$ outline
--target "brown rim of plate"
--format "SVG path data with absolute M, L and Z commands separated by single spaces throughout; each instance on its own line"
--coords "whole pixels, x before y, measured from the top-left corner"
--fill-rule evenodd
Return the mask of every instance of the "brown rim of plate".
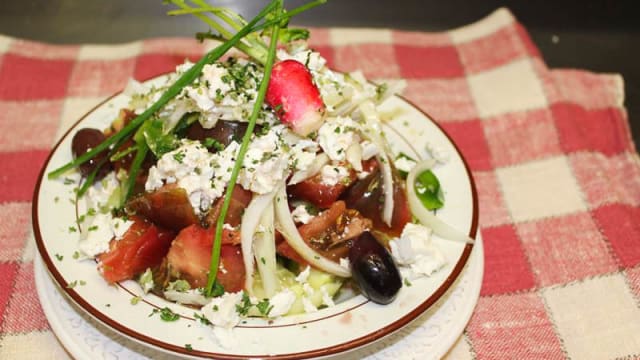
M 45 171 L 54 153 L 75 127 L 97 109 L 122 93 L 118 92 L 91 109 L 70 127 L 52 149 L 41 169 L 33 195 L 32 208 L 32 224 L 37 247 L 48 271 L 68 296 L 80 307 L 105 325 L 127 336 L 161 349 L 184 355 L 206 358 L 227 359 L 265 358 L 277 360 L 299 359 L 335 355 L 361 347 L 393 333 L 408 324 L 424 312 L 443 296 L 452 285 L 461 273 L 469 258 L 473 244 L 467 244 L 451 273 L 432 295 L 410 312 L 389 325 L 367 335 L 331 347 L 281 355 L 238 355 L 214 353 L 196 350 L 188 350 L 184 347 L 166 343 L 147 336 L 131 329 L 115 321 L 83 299 L 74 289 L 68 287 L 68 284 L 60 274 L 46 251 L 40 229 L 38 215 L 38 196 L 42 182 L 46 176 Z M 455 143 L 447 132 L 426 112 L 404 97 L 395 95 L 399 98 L 420 112 L 442 132 L 453 146 L 463 162 L 471 188 L 473 209 L 472 220 L 468 235 L 475 239 L 478 229 L 479 214 L 477 192 L 474 180 L 466 160 Z

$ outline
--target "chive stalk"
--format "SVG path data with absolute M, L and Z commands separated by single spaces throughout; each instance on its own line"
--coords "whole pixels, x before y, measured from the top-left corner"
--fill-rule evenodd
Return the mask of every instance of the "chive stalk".
M 243 137 L 242 141 L 225 194 L 224 201 L 216 224 L 215 235 L 213 243 L 212 252 L 207 284 L 205 291 L 207 296 L 211 296 L 218 270 L 220 258 L 222 232 L 226 215 L 230 206 L 233 190 L 236 184 L 238 175 L 242 165 L 257 119 L 262 107 L 269 82 L 272 68 L 274 63 L 280 28 L 280 22 L 273 24 L 269 48 L 264 66 L 264 74 L 260 84 L 256 100 L 252 110 L 247 128 Z M 282 8 L 282 0 L 275 0 L 276 6 L 275 12 L 277 18 L 281 14 Z
M 226 42 L 220 45 L 212 50 L 204 56 L 171 85 L 160 98 L 146 110 L 135 118 L 121 130 L 98 145 L 89 151 L 70 162 L 52 171 L 48 175 L 49 180 L 57 178 L 66 172 L 88 161 L 98 154 L 129 135 L 166 104 L 170 100 L 179 94 L 185 86 L 189 85 L 199 76 L 204 65 L 213 63 L 226 53 L 229 49 L 237 44 L 246 35 L 254 31 L 257 23 L 273 10 L 274 4 L 270 3 L 258 15 Z

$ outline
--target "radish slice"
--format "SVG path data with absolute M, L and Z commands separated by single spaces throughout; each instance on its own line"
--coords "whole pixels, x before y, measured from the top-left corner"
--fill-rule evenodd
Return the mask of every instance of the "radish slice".
M 260 195 L 254 195 L 254 196 L 242 216 L 240 232 L 241 242 L 241 246 L 246 274 L 245 283 L 245 289 L 251 294 L 253 287 L 253 274 L 254 270 L 253 257 L 253 244 L 254 234 L 259 223 L 262 215 L 266 208 L 272 203 L 275 191 Z
M 419 162 L 410 172 L 407 177 L 406 184 L 407 195 L 409 206 L 413 215 L 424 225 L 430 227 L 434 233 L 445 239 L 466 243 L 473 244 L 475 240 L 444 222 L 434 214 L 423 206 L 415 191 L 415 180 L 418 175 L 424 171 L 432 168 L 435 163 L 434 159 L 430 159 Z
M 291 247 L 302 256 L 302 258 L 315 267 L 328 273 L 342 277 L 350 277 L 351 273 L 349 269 L 342 266 L 322 256 L 306 244 L 297 229 L 293 220 L 288 206 L 286 190 L 285 186 L 281 186 L 278 190 L 275 200 L 276 223 L 280 232 Z
M 253 248 L 258 271 L 261 278 L 266 297 L 271 298 L 278 290 L 278 278 L 276 272 L 276 249 L 275 240 L 274 217 L 274 207 L 272 201 L 262 214 L 258 228 L 254 236 Z

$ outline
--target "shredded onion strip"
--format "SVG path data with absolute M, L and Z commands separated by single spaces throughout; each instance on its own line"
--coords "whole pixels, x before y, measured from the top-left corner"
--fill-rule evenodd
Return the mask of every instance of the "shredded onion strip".
M 350 270 L 322 256 L 306 244 L 302 238 L 296 227 L 289 210 L 285 185 L 278 189 L 275 200 L 276 224 L 280 232 L 290 246 L 310 264 L 317 268 L 334 275 L 342 277 L 351 277 Z
M 475 240 L 444 222 L 434 214 L 423 206 L 415 190 L 415 180 L 418 175 L 424 171 L 431 169 L 435 163 L 434 159 L 429 159 L 420 162 L 410 171 L 407 177 L 406 184 L 407 196 L 410 209 L 412 213 L 422 224 L 431 228 L 436 234 L 445 239 L 466 243 L 473 244 Z
M 305 180 L 319 173 L 324 165 L 326 165 L 330 160 L 326 153 L 320 153 L 312 162 L 307 169 L 300 171 L 296 172 L 290 179 L 288 183 L 289 185 L 293 185 Z
M 276 272 L 276 251 L 274 221 L 274 206 L 272 201 L 262 214 L 260 222 L 261 229 L 254 234 L 253 245 L 258 272 L 261 278 L 266 297 L 270 298 L 275 295 L 278 290 L 279 282 Z
M 391 226 L 394 204 L 393 178 L 389 155 L 389 151 L 385 141 L 382 137 L 382 129 L 375 106 L 371 100 L 360 104 L 360 112 L 362 113 L 363 119 L 367 128 L 364 134 L 368 139 L 378 147 L 379 151 L 377 159 L 382 169 L 384 204 L 382 212 L 382 220 L 389 226 Z
M 253 288 L 254 257 L 253 252 L 253 241 L 256 230 L 263 214 L 269 205 L 272 204 L 276 192 L 275 190 L 269 193 L 254 196 L 242 216 L 240 232 L 241 242 L 241 247 L 243 255 L 243 260 L 246 273 L 245 284 L 245 290 L 251 293 Z

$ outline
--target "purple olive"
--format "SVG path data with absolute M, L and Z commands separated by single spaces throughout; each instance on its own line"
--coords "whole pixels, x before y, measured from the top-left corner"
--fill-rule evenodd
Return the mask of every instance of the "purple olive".
M 201 124 L 196 121 L 186 129 L 185 136 L 190 139 L 194 140 L 203 141 L 209 138 L 215 140 L 226 148 L 232 141 L 241 142 L 248 125 L 247 123 L 232 121 L 219 120 L 213 128 L 207 129 L 203 128 Z M 256 126 L 255 131 L 259 131 L 260 126 Z
M 97 129 L 89 128 L 83 128 L 77 131 L 72 140 L 72 152 L 75 159 L 94 148 L 105 140 L 107 139 L 103 132 Z M 100 169 L 95 179 L 96 181 L 102 179 L 105 175 L 111 171 L 111 164 L 107 160 L 107 152 L 106 150 L 99 153 L 89 160 L 79 166 L 79 170 L 83 176 L 88 176 L 100 163 L 104 162 L 104 165 Z
M 354 241 L 349 253 L 349 259 L 353 278 L 356 282 L 362 292 L 366 297 L 374 302 L 381 304 L 387 304 L 393 301 L 402 285 L 401 276 L 390 254 L 385 247 L 376 240 L 370 232 L 364 232 Z

